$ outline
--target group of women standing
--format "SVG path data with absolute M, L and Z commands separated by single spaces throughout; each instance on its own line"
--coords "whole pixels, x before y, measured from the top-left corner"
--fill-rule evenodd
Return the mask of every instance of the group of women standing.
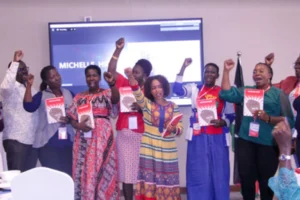
M 42 83 L 40 88 L 40 92 L 32 97 L 31 92 L 34 77 L 29 74 L 24 99 L 24 108 L 29 112 L 39 112 L 40 122 L 32 152 L 28 164 L 28 168 L 33 168 L 38 158 L 42 165 L 71 174 L 75 183 L 75 199 L 81 200 L 96 199 L 119 199 L 120 193 L 118 183 L 123 183 L 123 193 L 126 200 L 137 199 L 153 200 L 158 199 L 180 199 L 178 156 L 175 138 L 183 132 L 182 121 L 175 125 L 169 124 L 173 117 L 181 114 L 178 107 L 175 103 L 165 100 L 170 92 L 170 86 L 168 80 L 162 75 L 150 76 L 152 66 L 150 62 L 144 59 L 138 60 L 133 69 L 129 68 L 125 70 L 126 78 L 117 72 L 117 62 L 125 43 L 123 37 L 116 42 L 116 48 L 109 63 L 108 72 L 104 72 L 104 77 L 109 86 L 108 90 L 100 88 L 101 70 L 97 65 L 89 65 L 85 70 L 86 82 L 89 90 L 77 94 L 74 99 L 69 91 L 61 87 L 61 77 L 55 67 L 51 66 L 44 67 L 41 72 Z M 244 116 L 242 122 L 237 145 L 239 170 L 243 196 L 245 200 L 253 200 L 255 196 L 255 180 L 259 181 L 262 200 L 272 199 L 273 194 L 268 185 L 268 179 L 275 174 L 278 164 L 278 150 L 271 133 L 275 124 L 287 117 L 292 128 L 294 124 L 294 118 L 288 97 L 282 91 L 271 84 L 273 73 L 272 69 L 268 63 L 258 63 L 255 67 L 253 73 L 254 86 L 238 89 L 230 86 L 229 73 L 235 64 L 232 60 L 225 60 L 221 87 L 216 85 L 216 81 L 219 77 L 219 67 L 213 63 L 209 63 L 204 67 L 203 85 L 191 84 L 183 85 L 182 80 L 184 72 L 191 63 L 193 59 L 186 59 L 183 64 L 173 88 L 173 92 L 180 96 L 190 97 L 192 101 L 192 108 L 189 128 L 185 131 L 192 136 L 188 142 L 186 174 L 188 199 L 229 200 L 229 181 L 230 169 L 229 165 L 228 122 L 225 117 L 226 102 L 237 103 L 244 103 L 244 88 L 250 88 L 264 90 L 264 106 L 262 110 L 258 110 L 253 113 L 253 117 Z M 217 119 L 211 121 L 209 126 L 199 127 L 196 100 L 216 99 Z M 63 96 L 66 109 L 67 116 L 61 118 L 59 123 L 48 124 L 45 106 L 45 99 Z M 121 113 L 119 104 L 120 96 L 119 91 L 120 87 L 131 87 L 136 100 L 131 106 L 133 112 Z M 85 121 L 79 122 L 77 108 L 88 103 L 92 106 L 95 128 L 91 128 Z M 258 137 L 254 137 L 249 134 L 253 121 L 259 125 Z M 115 141 L 110 117 L 118 117 L 116 126 L 117 136 Z M 59 139 L 58 134 L 62 127 L 66 128 L 68 135 L 66 140 Z M 131 130 L 129 124 L 132 119 L 136 119 L 137 127 Z M 164 130 L 168 130 L 171 134 L 165 137 L 161 137 Z M 296 73 L 300 68 L 299 63 L 295 65 Z M 136 185 L 136 191 L 134 195 L 134 185 Z

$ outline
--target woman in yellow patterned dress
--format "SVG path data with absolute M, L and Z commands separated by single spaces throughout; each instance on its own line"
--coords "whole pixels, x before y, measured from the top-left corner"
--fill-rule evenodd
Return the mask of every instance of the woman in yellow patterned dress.
M 145 126 L 145 132 L 143 135 L 141 143 L 139 169 L 136 190 L 136 200 L 180 200 L 179 174 L 177 150 L 175 139 L 175 137 L 181 134 L 183 129 L 182 120 L 176 125 L 168 125 L 173 117 L 180 114 L 178 106 L 174 103 L 166 100 L 165 98 L 169 95 L 170 89 L 169 83 L 165 77 L 160 75 L 149 77 L 146 81 L 144 87 L 144 95 L 133 76 L 130 67 L 124 71 L 128 77 L 129 81 L 138 104 L 142 108 Z M 165 137 L 162 137 L 162 133 L 167 130 L 171 133 Z

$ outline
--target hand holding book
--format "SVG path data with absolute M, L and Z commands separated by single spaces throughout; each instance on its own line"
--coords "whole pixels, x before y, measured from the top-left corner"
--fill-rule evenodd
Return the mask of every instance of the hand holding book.
M 162 134 L 162 137 L 165 137 L 171 134 L 171 133 L 175 133 L 176 131 L 176 127 L 178 123 L 182 120 L 183 114 L 179 114 L 179 115 L 174 116 L 169 123 L 167 127 Z
M 79 123 L 77 123 L 76 129 L 80 130 L 84 132 L 88 132 L 92 130 L 92 128 L 91 127 L 87 125 L 87 120 L 88 122 L 89 118 L 85 118 L 84 120 Z
M 176 125 L 174 125 L 170 124 L 169 126 L 168 124 L 167 131 L 170 132 L 171 132 L 171 133 L 176 131 Z
M 60 116 L 59 122 L 64 124 L 68 124 L 70 120 L 69 119 L 68 117 L 62 116 L 61 118 Z
M 263 110 L 256 110 L 255 112 L 254 110 L 253 116 L 258 118 L 259 119 L 263 121 L 268 122 L 270 121 L 270 116 Z
M 225 120 L 221 119 L 214 119 L 210 121 L 210 125 L 211 124 L 216 127 L 219 128 L 217 127 L 221 127 L 226 126 L 226 124 Z

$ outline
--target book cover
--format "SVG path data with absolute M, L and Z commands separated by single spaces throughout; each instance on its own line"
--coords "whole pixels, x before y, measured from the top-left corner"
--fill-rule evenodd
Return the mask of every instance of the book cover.
M 167 128 L 170 124 L 171 125 L 175 126 L 180 122 L 181 118 L 182 120 L 183 114 L 180 114 L 175 116 L 174 116 L 168 124 Z M 162 134 L 162 137 L 165 137 L 171 134 L 166 128 Z
M 79 122 L 80 123 L 85 120 L 88 119 L 86 122 L 86 125 L 93 129 L 95 128 L 94 115 L 93 117 L 92 104 L 90 103 L 86 104 L 85 104 L 77 107 L 78 118 Z
M 119 89 L 120 95 L 120 112 L 134 112 L 131 108 L 132 103 L 136 102 L 136 100 L 133 94 L 131 87 L 122 87 Z
M 216 119 L 218 119 L 217 115 L 216 100 L 214 99 L 198 99 L 196 100 L 197 110 L 198 120 L 199 124 L 201 127 L 210 125 L 211 120 Z
M 264 90 L 256 89 L 245 89 L 244 92 L 244 113 L 243 111 L 244 116 L 253 116 L 253 113 L 258 110 L 263 110 L 264 92 Z
M 48 123 L 51 124 L 60 122 L 60 118 L 64 116 L 66 116 L 65 109 L 64 98 L 62 97 L 56 97 L 54 98 L 50 98 L 45 100 L 45 104 L 46 108 L 47 116 Z

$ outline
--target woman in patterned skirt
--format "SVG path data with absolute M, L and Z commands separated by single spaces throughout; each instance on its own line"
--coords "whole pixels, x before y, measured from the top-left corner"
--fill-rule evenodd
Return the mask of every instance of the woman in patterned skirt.
M 142 92 L 132 74 L 132 70 L 129 68 L 124 71 L 128 77 L 128 78 L 137 102 L 143 111 L 145 130 L 142 140 L 140 150 L 140 157 L 138 177 L 136 189 L 136 200 L 166 200 L 170 199 L 175 200 L 180 200 L 179 173 L 177 150 L 175 139 L 175 137 L 181 134 L 183 129 L 182 120 L 176 125 L 169 125 L 169 123 L 173 117 L 180 114 L 178 106 L 175 103 L 167 101 L 165 98 L 169 95 L 170 89 L 169 83 L 166 78 L 160 75 L 149 77 L 146 81 L 144 87 L 145 96 Z M 171 134 L 165 137 L 161 137 L 164 130 L 168 130 Z
M 118 180 L 123 183 L 122 188 L 125 200 L 133 200 L 134 194 L 133 185 L 136 184 L 138 171 L 139 158 L 139 154 L 141 139 L 144 132 L 144 124 L 142 111 L 139 107 L 135 101 L 131 106 L 132 112 L 120 112 L 116 124 L 116 128 L 117 132 L 116 141 L 119 168 L 118 169 Z M 109 63 L 108 70 L 115 77 L 116 83 L 116 87 L 119 89 L 123 87 L 129 87 L 129 83 L 127 78 L 117 72 L 117 65 L 118 59 L 125 44 L 124 38 L 120 38 L 116 43 L 116 48 L 111 59 Z M 133 74 L 139 85 L 143 88 L 145 80 L 149 77 L 152 69 L 152 65 L 148 60 L 144 59 L 138 60 L 133 69 Z M 137 127 L 130 127 L 130 119 L 135 120 Z
M 116 105 L 119 101 L 119 94 L 118 90 L 115 86 L 115 81 L 110 73 L 105 73 L 104 76 L 111 89 L 106 90 L 99 88 L 99 83 L 101 75 L 101 71 L 99 67 L 95 65 L 90 65 L 85 70 L 86 80 L 89 90 L 78 94 L 75 97 L 73 103 L 69 108 L 67 113 L 71 120 L 72 125 L 77 131 L 74 141 L 73 152 L 73 177 L 75 184 L 75 200 L 112 200 L 119 199 L 119 186 L 117 180 L 117 158 L 112 126 L 108 116 L 114 116 L 115 103 Z M 88 121 L 78 122 L 77 111 L 77 107 L 83 105 L 91 103 L 96 128 L 92 129 L 87 125 Z

